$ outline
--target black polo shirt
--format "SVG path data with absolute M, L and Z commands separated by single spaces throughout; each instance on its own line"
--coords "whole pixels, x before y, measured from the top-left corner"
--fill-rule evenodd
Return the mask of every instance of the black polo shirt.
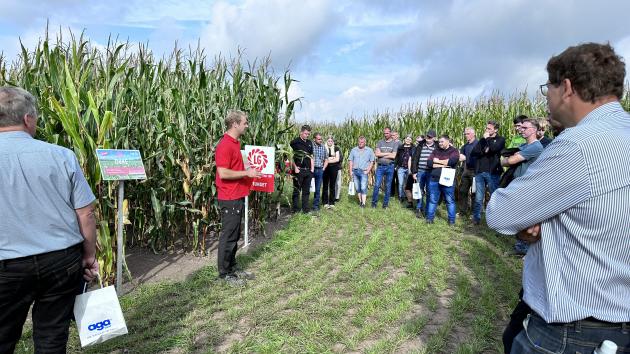
M 295 151 L 302 151 L 305 155 L 313 156 L 313 144 L 311 140 L 302 140 L 299 136 L 291 141 L 290 145 L 294 152 L 294 164 L 300 168 L 306 168 L 310 169 L 311 165 L 311 158 L 309 157 L 300 158 L 299 153 L 296 156 Z

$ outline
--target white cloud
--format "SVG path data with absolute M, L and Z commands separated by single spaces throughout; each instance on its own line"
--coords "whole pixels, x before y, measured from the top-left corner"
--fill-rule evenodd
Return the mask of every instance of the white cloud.
M 245 0 L 241 5 L 234 5 L 221 1 L 213 5 L 211 20 L 201 34 L 201 43 L 213 53 L 221 52 L 225 55 L 236 55 L 239 47 L 244 49 L 246 57 L 251 59 L 265 57 L 270 55 L 275 67 L 284 68 L 292 62 L 298 62 L 309 55 L 325 34 L 333 30 L 337 24 L 337 16 L 328 0 L 319 1 L 315 0 L 296 2 L 289 0 Z

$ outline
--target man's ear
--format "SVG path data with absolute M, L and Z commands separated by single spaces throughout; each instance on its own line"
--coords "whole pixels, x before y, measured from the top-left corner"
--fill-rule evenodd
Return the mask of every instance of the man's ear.
M 576 94 L 575 90 L 574 89 L 570 80 L 565 78 L 561 83 L 561 85 L 563 89 L 562 97 L 563 99 L 567 99 Z

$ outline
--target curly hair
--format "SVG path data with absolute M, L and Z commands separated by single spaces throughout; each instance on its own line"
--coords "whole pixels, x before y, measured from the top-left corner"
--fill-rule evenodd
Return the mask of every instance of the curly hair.
M 574 89 L 582 100 L 593 103 L 599 98 L 611 95 L 621 99 L 623 95 L 623 89 L 625 74 L 625 65 L 622 58 L 616 54 L 610 44 L 587 43 L 576 46 L 570 47 L 560 54 L 551 58 L 548 62 L 547 69 L 550 84 L 558 85 L 565 79 L 569 79 Z

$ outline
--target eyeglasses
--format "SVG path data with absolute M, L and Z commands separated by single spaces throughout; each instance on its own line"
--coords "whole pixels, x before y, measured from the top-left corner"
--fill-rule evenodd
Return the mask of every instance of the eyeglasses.
M 550 83 L 545 83 L 547 84 L 543 84 L 539 85 L 540 89 L 542 95 L 546 97 L 548 93 L 548 86 L 552 84 Z

